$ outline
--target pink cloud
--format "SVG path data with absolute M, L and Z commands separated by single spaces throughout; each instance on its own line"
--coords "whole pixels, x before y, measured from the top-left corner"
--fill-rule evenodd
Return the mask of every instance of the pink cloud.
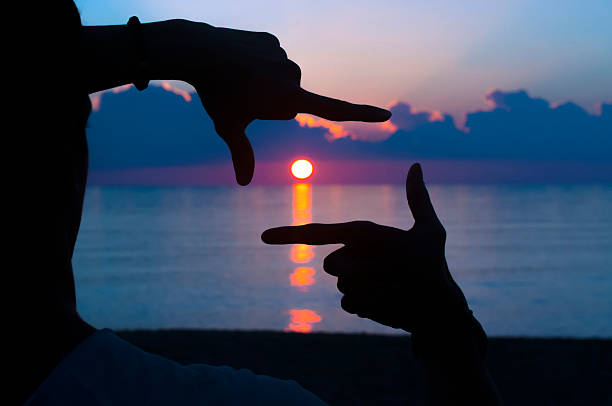
M 164 90 L 172 92 L 183 97 L 183 99 L 187 102 L 191 102 L 192 98 L 191 94 L 187 91 L 176 87 L 166 81 L 161 82 L 161 86 Z
M 352 137 L 354 136 L 341 125 L 324 119 L 323 119 L 307 114 L 300 113 L 294 119 L 303 127 L 307 127 L 312 128 L 319 127 L 326 128 L 329 132 L 325 135 L 330 141 L 334 139 L 343 138 L 348 136 Z
M 339 123 L 330 121 L 307 114 L 299 113 L 295 119 L 302 127 L 315 128 L 324 128 L 328 130 L 326 137 L 328 141 L 332 141 L 341 138 L 349 137 L 354 140 L 358 140 L 377 141 L 386 139 L 391 134 L 397 131 L 397 127 L 389 121 L 381 123 L 371 124 L 373 123 L 347 122 Z
M 92 110 L 96 112 L 100 110 L 101 106 L 102 96 L 106 93 L 111 93 L 116 94 L 124 92 L 131 89 L 134 85 L 130 83 L 91 94 L 90 98 L 92 106 Z M 153 82 L 152 85 L 160 87 L 169 92 L 171 92 L 180 96 L 187 102 L 192 102 L 192 97 L 190 92 L 186 90 L 177 87 L 166 81 L 161 82 Z

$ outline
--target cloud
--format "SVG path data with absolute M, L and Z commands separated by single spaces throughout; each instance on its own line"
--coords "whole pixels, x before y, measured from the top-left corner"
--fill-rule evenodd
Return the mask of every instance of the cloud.
M 444 121 L 447 118 L 440 112 L 435 110 L 431 111 L 413 112 L 412 108 L 409 104 L 401 102 L 395 102 L 390 109 L 393 115 L 390 122 L 396 129 L 401 129 L 407 131 L 411 131 L 428 124 L 434 122 Z
M 99 111 L 101 107 L 102 96 L 109 93 L 116 94 L 127 91 L 133 88 L 133 84 L 127 84 L 104 90 L 91 94 L 90 98 L 92 105 L 92 110 L 95 112 Z M 192 100 L 191 91 L 188 89 L 182 89 L 175 84 L 169 81 L 152 81 L 150 85 L 160 87 L 167 91 L 180 95 L 186 102 L 190 102 Z
M 101 107 L 101 100 L 103 95 L 110 92 L 115 94 L 123 92 L 128 90 L 132 88 L 134 84 L 126 84 L 109 89 L 97 92 L 90 95 L 90 98 L 92 106 L 92 110 L 95 112 L 99 111 Z
M 381 123 L 341 122 L 343 123 L 333 122 L 310 115 L 301 113 L 296 116 L 295 120 L 299 123 L 301 127 L 316 128 L 322 128 L 327 129 L 325 137 L 328 141 L 332 141 L 343 138 L 349 138 L 353 140 L 357 140 L 374 142 L 383 140 L 389 137 L 389 135 L 397 131 L 397 127 L 389 121 Z
M 174 86 L 169 82 L 167 81 L 161 81 L 161 86 L 164 90 L 169 91 L 181 96 L 186 102 L 190 102 L 192 99 L 191 93 L 187 91 Z
M 550 106 L 548 101 L 540 98 L 531 98 L 525 90 L 520 90 L 513 92 L 504 92 L 500 90 L 493 90 L 486 94 L 484 98 L 486 101 L 493 105 L 494 108 L 500 108 L 508 111 L 513 110 L 526 111 L 530 111 L 534 112 L 547 110 Z
M 355 135 L 347 130 L 340 124 L 316 117 L 308 114 L 304 114 L 300 113 L 295 118 L 301 127 L 305 127 L 314 128 L 321 127 L 327 129 L 326 138 L 331 141 L 331 140 L 340 138 L 349 137 L 355 138 Z
M 452 116 L 436 111 L 416 111 L 406 102 L 396 102 L 390 107 L 393 114 L 391 121 L 382 124 L 336 123 L 301 114 L 293 121 L 254 121 L 247 130 L 260 168 L 263 162 L 284 162 L 300 155 L 321 161 L 373 161 L 380 162 L 417 160 L 503 162 L 506 168 L 521 162 L 552 162 L 583 163 L 580 170 L 586 171 L 585 164 L 597 164 L 599 172 L 612 165 L 612 104 L 601 103 L 600 114 L 590 114 L 572 101 L 556 105 L 544 99 L 530 96 L 526 90 L 509 91 L 493 90 L 484 96 L 490 108 L 468 113 L 465 128 L 458 128 Z M 229 152 L 217 135 L 196 94 L 191 94 L 191 103 L 179 92 L 167 91 L 162 87 L 151 86 L 145 92 L 138 92 L 133 87 L 119 93 L 108 92 L 103 95 L 102 107 L 92 113 L 88 128 L 92 171 L 140 168 L 180 167 L 229 163 Z M 535 165 L 529 168 L 539 168 L 553 174 L 552 167 Z M 379 177 L 358 172 L 375 180 Z M 376 171 L 383 171 L 382 167 L 375 165 Z M 336 172 L 344 170 L 339 167 L 334 167 Z M 470 173 L 477 174 L 471 165 Z
M 430 112 L 413 112 L 409 105 L 400 102 L 392 108 L 393 116 L 390 122 L 399 129 L 388 139 L 382 143 L 385 154 L 396 157 L 401 156 L 420 158 L 451 159 L 495 159 L 588 161 L 586 160 L 612 161 L 609 152 L 612 148 L 612 128 L 608 104 L 602 104 L 602 113 L 598 115 L 589 114 L 586 110 L 571 101 L 554 106 L 545 99 L 532 97 L 525 90 L 511 91 L 493 90 L 485 95 L 485 100 L 491 105 L 490 109 L 468 113 L 464 129 L 458 129 L 450 115 Z
M 470 133 L 468 138 L 480 156 L 527 159 L 579 160 L 601 160 L 610 161 L 612 158 L 609 153 L 612 149 L 612 127 L 603 115 L 592 115 L 573 102 L 552 105 L 544 99 L 530 97 L 526 91 L 504 92 L 496 90 L 487 94 L 486 99 L 493 103 L 493 109 L 489 111 L 478 111 L 467 115 L 466 126 Z
M 87 135 L 90 148 L 90 170 L 101 170 L 180 165 L 186 165 L 225 160 L 228 156 L 225 145 L 218 137 L 214 136 L 214 126 L 199 102 L 187 102 L 184 95 L 156 86 L 150 86 L 145 91 L 139 92 L 133 87 L 118 93 L 109 91 L 99 95 L 101 102 L 91 115 L 88 122 Z

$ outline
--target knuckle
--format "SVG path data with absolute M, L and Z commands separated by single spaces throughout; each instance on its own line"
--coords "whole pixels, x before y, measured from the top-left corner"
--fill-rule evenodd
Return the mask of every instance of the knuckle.
M 367 240 L 371 238 L 378 229 L 379 225 L 370 221 L 366 221 L 360 220 L 358 221 L 353 221 L 346 224 L 346 229 L 347 233 L 351 234 L 353 238 L 357 238 L 363 240 Z
M 278 48 L 280 54 L 283 59 L 287 59 L 288 57 L 287 52 L 281 47 Z
M 324 258 L 323 265 L 323 267 L 324 271 L 329 273 L 329 272 L 334 266 L 333 264 L 334 260 L 332 256 L 330 255 L 328 255 L 328 256 Z
M 372 237 L 380 230 L 380 225 L 371 221 L 356 221 L 352 223 L 352 230 L 363 237 L 368 238 Z
M 445 228 L 441 225 L 443 224 L 438 223 L 435 227 L 435 235 L 440 239 L 444 241 L 446 240 L 446 238 L 447 234 Z
M 351 303 L 351 299 L 350 299 L 345 295 L 344 295 L 341 300 L 341 308 L 347 312 L 351 314 L 355 314 L 355 309 L 353 308 L 353 304 Z
M 302 72 L 301 69 L 298 64 L 291 60 L 289 60 L 290 64 L 293 68 L 297 74 L 297 75 L 301 76 Z
M 430 238 L 436 240 L 445 241 L 447 234 L 445 229 L 440 223 L 436 223 L 436 224 L 425 226 L 420 231 Z
M 350 222 L 351 225 L 357 228 L 362 228 L 367 229 L 372 228 L 376 226 L 376 224 L 371 221 L 363 220 L 356 220 L 358 221 L 354 221 Z
M 293 79 L 299 82 L 301 79 L 302 72 L 300 67 L 294 61 L 288 60 L 285 63 L 286 68 L 289 76 Z
M 263 32 L 260 34 L 264 41 L 268 42 L 274 45 L 275 46 L 280 47 L 280 42 L 278 38 L 274 35 L 270 33 L 266 32 Z

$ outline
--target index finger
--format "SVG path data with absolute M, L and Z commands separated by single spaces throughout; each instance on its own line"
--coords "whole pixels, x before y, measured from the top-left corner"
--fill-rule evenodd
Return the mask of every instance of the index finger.
M 311 114 L 333 121 L 350 121 L 373 122 L 382 122 L 388 120 L 391 116 L 391 112 L 384 109 L 369 105 L 360 105 L 316 94 L 300 88 L 298 92 L 297 101 L 297 109 L 299 112 Z
M 274 228 L 264 231 L 261 237 L 264 242 L 268 244 L 303 244 L 314 245 L 337 244 L 352 244 L 374 240 L 379 238 L 382 232 L 391 230 L 396 231 L 402 231 L 391 227 L 383 226 L 367 221 L 353 221 L 353 222 L 329 224 L 321 224 L 315 223 L 297 226 L 287 226 Z

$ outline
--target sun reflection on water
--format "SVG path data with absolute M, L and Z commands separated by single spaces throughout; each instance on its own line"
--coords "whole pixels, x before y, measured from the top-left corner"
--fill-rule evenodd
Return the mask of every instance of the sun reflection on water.
M 290 282 L 291 286 L 296 286 L 299 290 L 304 292 L 308 291 L 308 286 L 315 284 L 315 277 L 314 279 L 315 272 L 314 268 L 310 267 L 297 267 L 294 271 L 290 276 Z
M 293 225 L 303 225 L 312 221 L 312 186 L 307 183 L 298 183 L 293 185 L 292 212 L 293 221 L 292 222 Z M 295 263 L 303 264 L 311 261 L 314 257 L 313 247 L 305 244 L 296 244 L 291 247 L 290 252 L 290 259 Z
M 308 223 L 312 221 L 312 185 L 305 183 L 298 183 L 293 185 L 292 207 L 293 225 L 300 225 Z
M 312 222 L 312 188 L 311 184 L 305 183 L 295 183 L 293 187 L 292 210 L 292 225 L 301 225 Z M 287 312 L 290 316 L 290 320 L 288 326 L 284 331 L 307 333 L 312 330 L 313 324 L 321 322 L 322 318 L 316 311 L 309 309 L 291 309 Z M 289 276 L 291 286 L 296 287 L 299 292 L 308 292 L 310 286 L 314 285 L 316 281 L 315 276 L 316 272 L 314 268 L 305 266 L 297 266 Z M 292 262 L 301 265 L 306 264 L 313 260 L 315 256 L 314 251 L 312 246 L 301 244 L 296 244 L 290 247 L 289 256 Z
M 311 332 L 313 324 L 321 321 L 322 317 L 312 310 L 308 309 L 292 309 L 288 311 L 290 318 L 290 322 L 288 326 L 285 330 L 287 332 L 297 332 L 306 333 Z
M 302 264 L 310 262 L 314 257 L 314 253 L 312 247 L 308 245 L 302 244 L 294 244 L 290 249 L 290 257 L 291 261 L 295 263 Z

